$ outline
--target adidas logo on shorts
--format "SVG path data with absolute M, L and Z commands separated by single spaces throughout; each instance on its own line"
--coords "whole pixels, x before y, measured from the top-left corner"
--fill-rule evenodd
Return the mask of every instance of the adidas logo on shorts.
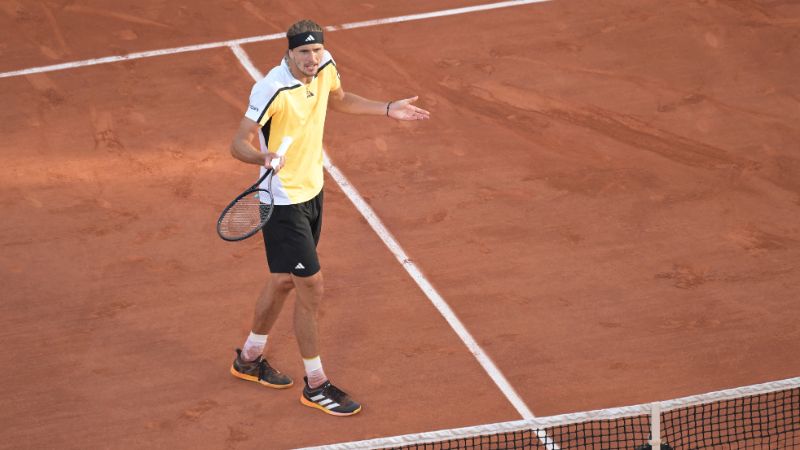
M 302 263 L 298 263 L 294 268 L 296 270 L 304 270 L 305 268 L 305 267 Z

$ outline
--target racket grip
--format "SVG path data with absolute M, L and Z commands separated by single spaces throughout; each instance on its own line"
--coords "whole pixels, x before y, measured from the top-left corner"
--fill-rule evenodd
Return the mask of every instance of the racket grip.
M 280 158 L 273 158 L 270 162 L 270 166 L 274 171 L 280 162 Z
M 284 156 L 292 143 L 294 139 L 290 136 L 284 136 L 280 145 L 276 153 L 280 156 Z M 270 166 L 274 169 L 280 162 L 280 158 L 273 158 L 270 162 Z
M 285 155 L 289 147 L 292 143 L 294 139 L 290 136 L 284 136 L 280 145 L 279 148 L 276 153 L 281 156 Z

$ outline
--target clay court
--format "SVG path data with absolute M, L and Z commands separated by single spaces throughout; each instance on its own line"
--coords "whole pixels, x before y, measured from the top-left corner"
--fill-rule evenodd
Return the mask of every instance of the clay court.
M 680 0 L 555 0 L 541 3 L 507 2 L 502 7 L 451 12 L 492 2 L 465 0 L 382 2 L 241 0 L 232 2 L 10 1 L 0 4 L 0 169 L 2 323 L 0 448 L 147 448 L 280 449 L 319 445 L 521 419 L 526 408 L 537 417 L 656 401 L 800 376 L 800 84 L 800 4 L 790 1 Z M 336 60 L 345 90 L 382 101 L 420 95 L 418 105 L 432 112 L 431 121 L 409 123 L 329 112 L 325 138 L 327 155 L 404 253 L 399 259 L 334 178 L 326 173 L 326 216 L 319 250 L 327 287 L 320 332 L 326 372 L 365 407 L 353 418 L 329 417 L 299 404 L 300 387 L 280 392 L 237 380 L 227 370 L 248 332 L 254 301 L 268 273 L 261 239 L 224 243 L 213 228 L 224 204 L 257 178 L 257 170 L 230 157 L 229 144 L 245 110 L 253 78 L 227 41 L 284 33 L 291 22 L 307 17 L 337 29 L 326 33 L 326 46 Z M 304 372 L 292 329 L 290 303 L 269 338 L 269 359 L 298 381 Z M 286 46 L 284 38 L 267 38 L 239 45 L 261 74 L 278 64 Z M 496 371 L 488 370 L 419 285 L 421 278 L 439 295 Z M 221 45 L 86 65 L 76 62 L 212 43 Z M 440 14 L 394 22 L 381 20 L 436 11 Z M 520 405 L 498 386 L 496 375 L 504 377 Z

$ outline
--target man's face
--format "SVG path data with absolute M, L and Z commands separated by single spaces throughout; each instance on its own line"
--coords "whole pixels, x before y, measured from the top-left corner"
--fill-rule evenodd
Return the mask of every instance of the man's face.
M 297 70 L 305 76 L 310 77 L 315 76 L 318 71 L 324 48 L 323 44 L 307 44 L 295 48 L 289 51 L 289 59 Z

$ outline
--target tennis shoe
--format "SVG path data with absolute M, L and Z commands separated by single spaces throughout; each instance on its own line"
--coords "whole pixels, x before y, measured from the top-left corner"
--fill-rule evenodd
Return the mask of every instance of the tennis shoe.
M 347 394 L 327 381 L 321 386 L 315 389 L 311 389 L 308 385 L 307 377 L 304 377 L 305 385 L 300 401 L 304 405 L 318 409 L 328 414 L 339 416 L 346 416 L 353 415 L 361 411 L 361 405 L 355 401 Z
M 233 376 L 244 380 L 256 382 L 265 386 L 277 389 L 285 389 L 292 386 L 293 382 L 290 378 L 271 366 L 261 355 L 255 360 L 250 362 L 244 361 L 241 357 L 241 349 L 236 349 L 237 356 L 232 365 L 230 371 Z

